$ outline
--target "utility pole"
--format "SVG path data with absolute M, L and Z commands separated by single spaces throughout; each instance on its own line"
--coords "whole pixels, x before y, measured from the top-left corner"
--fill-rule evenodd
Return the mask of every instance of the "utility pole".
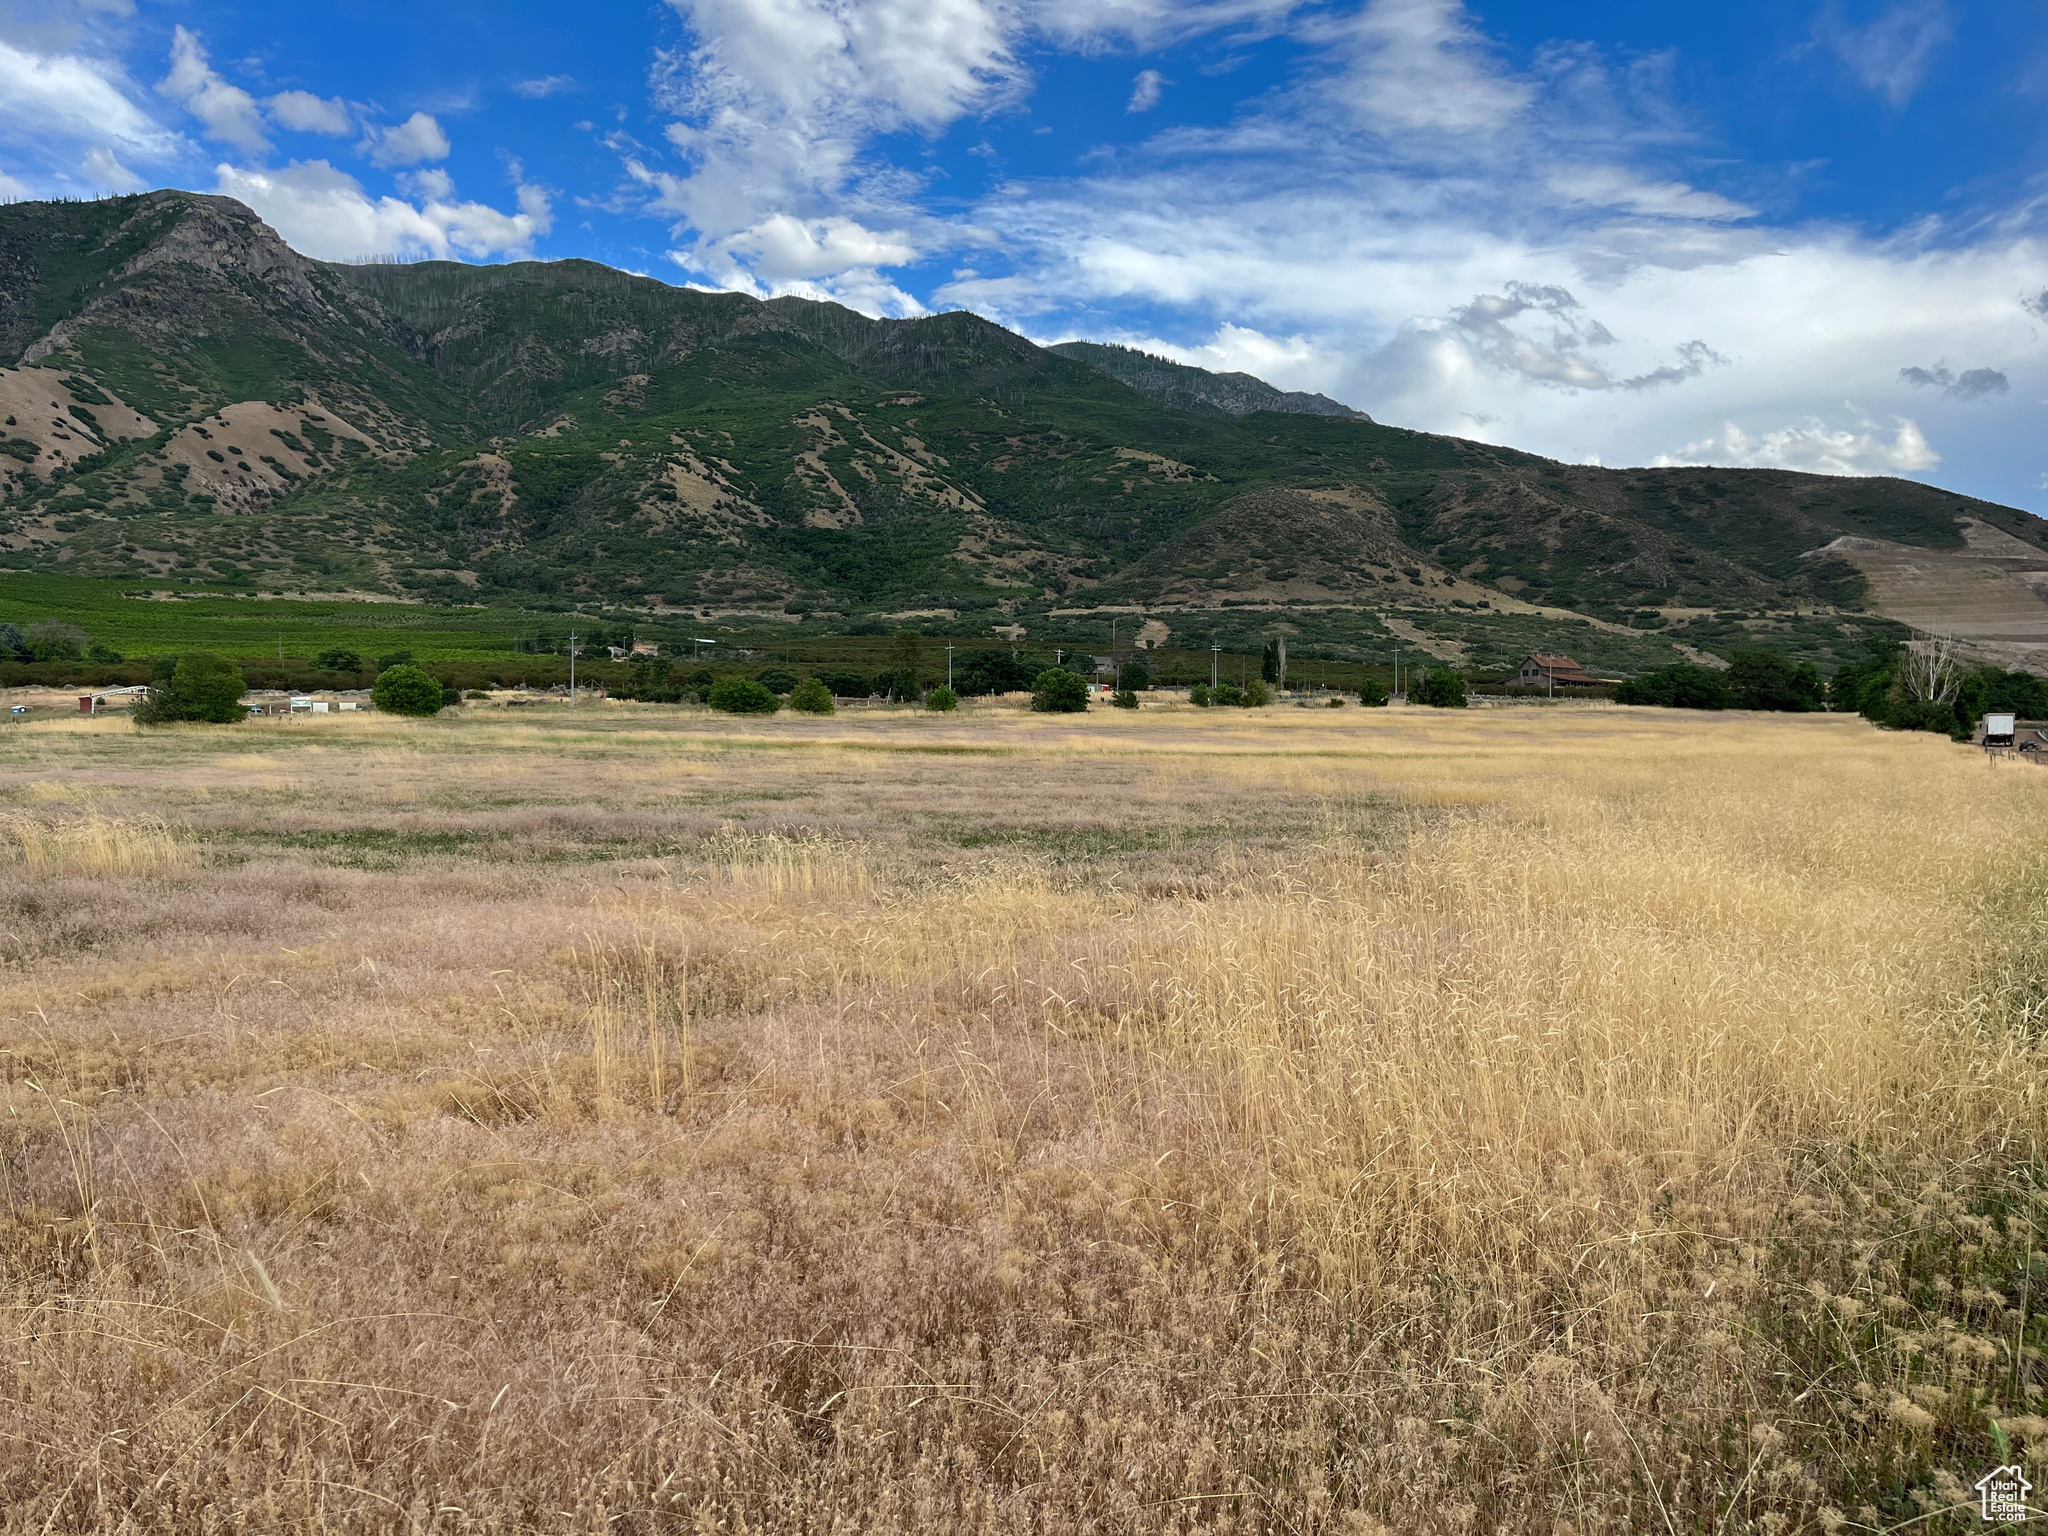
M 947 657 L 947 681 L 946 685 L 949 691 L 953 688 L 953 657 L 954 645 L 949 642 L 946 647 Z
M 1401 688 L 1401 649 L 1397 647 L 1395 653 L 1394 682 L 1394 697 L 1402 697 Z
M 568 639 L 570 666 L 571 704 L 573 708 L 577 701 L 576 661 L 578 652 L 576 632 L 571 628 Z
M 1212 642 L 1212 689 L 1220 685 L 1220 642 Z
M 1286 639 L 1283 633 L 1277 640 L 1278 691 L 1284 694 L 1287 689 L 1287 658 Z

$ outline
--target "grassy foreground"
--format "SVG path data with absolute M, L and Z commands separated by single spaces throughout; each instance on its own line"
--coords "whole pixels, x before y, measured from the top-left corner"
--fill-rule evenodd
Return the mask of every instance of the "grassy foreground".
M 1982 1529 L 1968 1485 L 1997 1462 L 2048 1457 L 2041 1176 L 2048 774 L 1836 717 L 1679 717 L 1652 710 L 1151 712 L 1054 720 L 1005 711 L 736 722 L 648 706 L 405 722 L 373 717 L 137 735 L 121 720 L 26 726 L 1 739 L 0 1528 L 9 1531 L 1956 1531 Z

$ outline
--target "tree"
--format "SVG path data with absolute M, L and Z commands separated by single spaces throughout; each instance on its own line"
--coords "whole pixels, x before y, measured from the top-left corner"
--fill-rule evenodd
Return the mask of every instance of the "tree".
M 1826 694 L 1822 683 L 1811 663 L 1794 664 L 1779 652 L 1761 647 L 1743 647 L 1731 653 L 1726 688 L 1735 707 L 1756 710 L 1787 712 L 1807 712 L 1821 708 Z
M 921 696 L 922 636 L 917 630 L 903 629 L 896 634 L 890 648 L 890 698 L 913 702 Z
M 152 695 L 135 711 L 136 722 L 147 725 L 183 721 L 231 724 L 247 717 L 240 700 L 246 684 L 238 667 L 213 653 L 190 653 L 157 665 Z
M 828 715 L 835 712 L 834 692 L 818 677 L 814 676 L 799 684 L 790 694 L 788 702 L 792 710 L 813 715 Z
M 1917 635 L 1905 646 L 1901 659 L 1901 677 L 1907 693 L 1914 699 L 1925 704 L 1946 705 L 1953 702 L 1959 687 L 1961 672 L 1959 649 L 1952 635 L 1930 633 Z
M 402 650 L 379 657 L 376 664 L 378 671 L 399 666 L 411 665 L 414 660 L 413 653 L 408 650 Z
M 101 642 L 95 642 L 87 648 L 86 659 L 91 662 L 104 665 L 119 664 L 125 660 L 124 654 Z
M 777 695 L 787 695 L 793 692 L 800 680 L 793 672 L 781 667 L 771 667 L 758 674 L 757 680 Z
M 1245 707 L 1265 707 L 1271 700 L 1265 680 L 1254 680 L 1245 686 L 1243 701 Z
M 440 684 L 424 670 L 409 664 L 399 664 L 381 669 L 372 687 L 372 699 L 379 712 L 411 717 L 427 717 L 436 714 L 443 706 L 443 693 Z
M 738 677 L 725 677 L 712 686 L 708 701 L 713 709 L 736 714 L 774 714 L 781 703 L 773 692 L 757 680 Z
M 1390 701 L 1390 691 L 1386 683 L 1380 680 L 1368 677 L 1361 682 L 1359 689 L 1359 700 L 1362 706 L 1371 707 L 1386 707 Z
M 20 630 L 13 623 L 0 623 L 0 659 L 11 660 L 25 663 L 34 659 Z
M 1263 649 L 1261 663 L 1261 680 L 1267 683 L 1277 684 L 1280 680 L 1279 642 L 1275 640 L 1268 640 Z
M 1191 703 L 1197 707 L 1206 708 L 1211 707 L 1212 700 L 1211 689 L 1208 684 L 1197 683 L 1191 687 L 1189 697 Z
M 1129 689 L 1120 689 L 1113 693 L 1111 700 L 1112 706 L 1121 709 L 1137 710 L 1140 706 L 1136 691 Z
M 33 660 L 46 662 L 79 660 L 83 655 L 88 641 L 86 633 L 75 625 L 52 619 L 47 619 L 29 625 L 22 635 Z
M 1034 682 L 1032 709 L 1037 712 L 1084 712 L 1087 706 L 1087 683 L 1084 678 L 1063 668 L 1055 667 L 1040 672 Z
M 1467 685 L 1463 675 L 1452 668 L 1430 668 L 1410 691 L 1410 701 L 1425 706 L 1439 708 L 1468 708 Z
M 962 697 L 1029 691 L 1043 663 L 1019 657 L 1009 650 L 990 647 L 964 652 L 958 658 L 954 669 L 953 688 Z
M 1223 682 L 1210 689 L 1208 696 L 1212 707 L 1243 707 L 1247 701 L 1246 691 L 1231 683 Z
M 942 684 L 930 691 L 925 700 L 925 706 L 929 711 L 948 712 L 958 709 L 958 697 L 954 690 Z
M 1150 690 L 1151 676 L 1148 664 L 1142 658 L 1133 658 L 1121 667 L 1118 677 L 1118 686 L 1120 691 L 1131 692 Z
M 863 698 L 870 696 L 872 689 L 871 681 L 867 676 L 857 671 L 841 668 L 823 668 L 814 673 L 814 678 L 826 687 L 834 697 Z
M 363 658 L 356 650 L 336 646 L 324 650 L 316 657 L 315 666 L 321 670 L 353 673 L 363 671 Z
M 1680 662 L 1625 681 L 1616 687 L 1613 698 L 1620 704 L 1710 710 L 1722 710 L 1731 706 L 1732 696 L 1727 682 L 1718 670 L 1692 663 Z

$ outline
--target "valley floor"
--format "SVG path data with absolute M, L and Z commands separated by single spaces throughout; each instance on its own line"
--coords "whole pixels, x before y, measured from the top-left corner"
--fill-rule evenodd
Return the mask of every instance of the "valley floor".
M 2048 773 L 1850 719 L 1605 709 L 895 714 L 756 721 L 621 707 L 136 731 L 124 720 L 48 722 L 0 738 L 0 1531 L 1724 1531 L 1977 1529 L 1975 1479 L 2048 1450 L 2040 1145 L 2048 1108 Z

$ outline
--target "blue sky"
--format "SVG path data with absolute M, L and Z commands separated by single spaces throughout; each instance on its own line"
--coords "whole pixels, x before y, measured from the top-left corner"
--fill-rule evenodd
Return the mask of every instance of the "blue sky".
M 29 198 L 172 185 L 241 196 L 312 256 L 590 257 L 683 284 L 835 297 L 874 314 L 970 307 L 1040 339 L 1107 338 L 1336 395 L 1386 421 L 1610 464 L 1709 462 L 1909 476 L 2048 512 L 2048 6 L 1951 0 L 1733 0 L 1719 7 L 1374 0 L 605 0 L 579 5 L 0 0 L 0 195 Z

